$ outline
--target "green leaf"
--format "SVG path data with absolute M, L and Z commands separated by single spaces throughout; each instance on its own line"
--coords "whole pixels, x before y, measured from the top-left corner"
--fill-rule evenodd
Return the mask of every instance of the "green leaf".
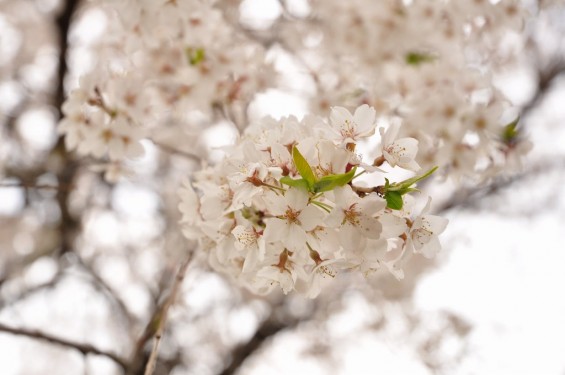
M 405 56 L 405 60 L 408 65 L 412 65 L 417 66 L 423 63 L 434 61 L 434 56 L 430 54 L 417 52 L 408 52 Z
M 296 168 L 303 179 L 307 182 L 310 191 L 317 179 L 313 172 L 311 167 L 308 163 L 304 157 L 297 148 L 298 147 L 294 146 L 292 151 L 292 155 Z
M 387 203 L 387 207 L 392 208 L 390 209 L 398 210 L 402 209 L 403 205 L 403 201 L 402 196 L 403 195 L 398 192 L 394 191 L 387 191 L 385 195 L 385 199 Z
M 289 176 L 285 176 L 280 179 L 280 183 L 290 186 L 304 189 L 309 191 L 310 189 L 308 182 L 303 178 L 297 179 L 293 179 Z
M 343 186 L 351 181 L 355 175 L 356 167 L 353 167 L 349 172 L 342 174 L 338 174 L 328 175 L 323 177 L 313 184 L 313 189 L 315 193 L 321 192 L 330 191 L 337 187 Z
M 412 185 L 428 177 L 436 171 L 439 168 L 436 166 L 431 169 L 422 175 L 420 176 L 416 176 L 400 182 L 392 184 L 386 187 L 387 191 L 393 191 L 398 192 L 402 194 L 409 192 Z
M 519 130 L 517 126 L 519 122 L 520 118 L 521 117 L 517 117 L 515 120 L 505 126 L 502 135 L 502 141 L 507 144 L 511 143 L 516 140 L 516 139 L 519 135 Z
M 205 59 L 205 52 L 204 48 L 195 48 L 187 47 L 185 50 L 186 55 L 190 65 L 197 65 Z

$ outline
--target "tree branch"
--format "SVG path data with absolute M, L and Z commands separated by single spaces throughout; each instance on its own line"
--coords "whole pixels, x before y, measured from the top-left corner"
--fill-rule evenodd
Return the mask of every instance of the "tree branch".
M 191 251 L 185 260 L 180 266 L 172 285 L 170 293 L 163 303 L 156 308 L 148 322 L 141 336 L 137 341 L 127 373 L 132 375 L 141 373 L 147 375 L 151 375 L 153 372 L 157 363 L 159 346 L 163 333 L 168 312 L 175 301 L 183 281 L 193 253 Z M 154 337 L 153 347 L 146 362 L 144 350 L 145 346 Z
M 153 143 L 161 149 L 171 154 L 178 155 L 194 161 L 198 163 L 199 162 L 201 162 L 201 158 L 198 156 L 194 154 L 175 148 L 164 143 L 153 140 L 152 141 Z
M 154 320 L 155 318 L 157 327 L 153 343 L 153 347 L 146 367 L 144 375 L 152 375 L 154 371 L 157 361 L 159 348 L 165 325 L 168 311 L 175 301 L 179 290 L 182 283 L 191 258 L 192 252 L 181 265 L 178 271 L 170 293 L 167 299 L 163 304 L 161 309 L 158 310 L 158 314 L 154 315 Z
M 259 327 L 251 339 L 245 343 L 237 346 L 233 349 L 230 356 L 231 360 L 228 365 L 220 374 L 223 375 L 233 375 L 238 371 L 247 359 L 263 347 L 264 344 L 281 332 L 285 330 L 294 328 L 300 323 L 304 321 L 304 317 L 296 317 L 286 313 L 282 316 L 278 315 L 283 309 L 285 298 L 278 303 L 271 307 L 271 314 Z
M 14 328 L 0 323 L 0 331 L 3 332 L 49 342 L 58 345 L 68 348 L 77 350 L 84 355 L 93 354 L 107 357 L 117 363 L 121 368 L 126 369 L 127 367 L 127 362 L 116 354 L 99 349 L 89 344 L 83 344 L 49 335 L 36 330 L 30 330 L 19 328 Z
M 59 62 L 56 88 L 54 98 L 54 105 L 59 114 L 59 118 L 62 118 L 61 108 L 65 98 L 64 80 L 66 76 L 68 68 L 67 61 L 67 53 L 69 48 L 68 37 L 73 15 L 81 2 L 80 0 L 67 0 L 63 9 L 56 21 L 59 33 Z M 59 227 L 61 234 L 61 249 L 59 254 L 64 254 L 72 250 L 73 237 L 79 225 L 78 221 L 71 215 L 67 204 L 70 192 L 65 190 L 58 190 L 56 198 L 61 214 L 61 218 Z M 57 172 L 57 178 L 59 186 L 72 186 L 76 174 L 78 170 L 78 163 L 66 152 L 63 135 L 58 140 L 57 144 L 51 152 L 51 156 L 61 158 L 63 167 Z

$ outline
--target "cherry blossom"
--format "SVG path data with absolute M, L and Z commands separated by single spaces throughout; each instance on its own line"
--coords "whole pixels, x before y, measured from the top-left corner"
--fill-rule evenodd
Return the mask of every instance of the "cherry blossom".
M 379 239 L 382 230 L 382 226 L 378 219 L 373 216 L 385 208 L 386 202 L 375 193 L 373 193 L 365 197 L 361 198 L 354 193 L 349 185 L 334 190 L 336 206 L 329 215 L 326 222 L 330 227 L 338 228 L 338 235 L 341 245 L 346 249 L 354 252 L 359 250 L 365 246 L 366 239 Z
M 438 216 L 426 214 L 430 209 L 431 199 L 429 199 L 421 214 L 416 217 L 410 228 L 410 239 L 416 253 L 420 253 L 429 258 L 433 257 L 440 251 L 441 247 L 438 237 L 446 228 L 448 223 L 448 219 Z
M 389 206 L 386 189 L 399 196 L 411 192 L 414 183 L 430 175 L 434 170 L 402 182 L 369 188 L 357 186 L 356 176 L 363 174 L 386 175 L 382 170 L 355 161 L 363 156 L 354 154 L 358 138 L 375 137 L 385 143 L 382 133 L 374 134 L 376 110 L 364 107 L 353 112 L 361 115 L 356 119 L 362 126 L 354 128 L 357 135 L 347 140 L 335 137 L 335 116 L 328 119 L 306 116 L 302 120 L 292 117 L 275 120 L 268 117 L 250 125 L 233 146 L 227 147 L 225 159 L 196 173 L 192 183 L 186 182 L 180 193 L 183 231 L 186 237 L 197 241 L 200 247 L 207 250 L 211 266 L 257 294 L 265 294 L 279 288 L 285 293 L 296 291 L 313 299 L 342 272 L 359 272 L 368 277 L 384 268 L 396 276 L 401 276 L 403 254 L 407 253 L 404 238 L 408 238 L 427 254 L 432 249 L 420 244 L 430 228 L 437 233 L 444 229 L 433 227 L 437 220 L 426 212 L 412 223 L 410 205 L 399 210 Z M 396 257 L 398 243 L 402 243 L 400 256 Z M 410 162 L 396 164 L 401 168 L 410 166 Z M 292 134 L 284 131 L 286 125 L 293 130 Z M 428 240 L 429 246 L 435 246 L 435 240 Z
M 290 188 L 285 192 L 284 196 L 274 193 L 268 193 L 265 198 L 267 209 L 274 217 L 265 220 L 267 224 L 264 235 L 265 241 L 270 242 L 280 241 L 288 248 L 293 251 L 298 251 L 303 249 L 306 245 L 306 232 L 315 228 L 324 216 L 323 212 L 318 208 L 313 205 L 308 203 L 309 198 L 307 193 L 303 190 L 295 188 Z
M 127 172 L 127 161 L 143 155 L 145 143 L 193 156 L 192 144 L 205 145 L 206 127 L 226 123 L 236 134 L 234 144 L 223 147 L 224 159 L 203 158 L 185 171 L 188 177 L 179 191 L 182 234 L 196 244 L 212 267 L 253 292 L 264 294 L 279 288 L 286 294 L 294 291 L 313 297 L 324 291 L 324 286 L 345 272 L 359 272 L 367 277 L 384 270 L 402 278 L 404 264 L 417 252 L 429 257 L 441 250 L 438 236 L 446 229 L 447 219 L 430 214 L 430 201 L 418 216 L 407 203 L 417 181 L 432 174 L 436 168 L 454 183 L 486 180 L 511 167 L 518 167 L 529 146 L 516 122 L 504 123 L 513 107 L 493 83 L 493 72 L 514 56 L 502 50 L 506 35 L 523 27 L 524 9 L 513 0 L 464 2 L 394 1 L 310 1 L 309 13 L 277 23 L 277 32 L 265 39 L 240 26 L 233 3 L 195 0 L 101 2 L 108 21 L 107 37 L 94 46 L 100 63 L 81 77 L 67 98 L 58 131 L 65 136 L 66 148 L 96 159 L 97 168 L 111 183 Z M 272 87 L 281 87 L 273 44 L 293 57 L 314 86 L 301 96 L 307 114 L 303 117 L 255 118 L 252 109 L 259 95 Z M 418 174 L 408 180 L 396 181 L 380 167 L 384 164 Z
M 367 105 L 362 105 L 356 109 L 353 115 L 344 107 L 333 107 L 330 116 L 330 122 L 332 126 L 332 130 L 336 133 L 338 139 L 340 139 L 343 144 L 355 142 L 364 137 L 370 136 L 374 133 L 376 125 L 376 111 Z
M 378 129 L 381 135 L 382 149 L 382 154 L 384 158 L 392 167 L 399 166 L 406 169 L 414 171 L 417 171 L 421 168 L 415 160 L 418 150 L 418 140 L 409 137 L 397 139 L 398 133 L 400 126 L 399 122 L 393 122 L 385 132 L 383 128 Z

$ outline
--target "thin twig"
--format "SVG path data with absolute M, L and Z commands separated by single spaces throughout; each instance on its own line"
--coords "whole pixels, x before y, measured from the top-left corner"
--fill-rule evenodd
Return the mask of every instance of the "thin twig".
M 154 335 L 153 346 L 144 373 L 146 375 L 152 375 L 155 369 L 158 357 L 159 348 L 165 325 L 168 311 L 175 301 L 185 276 L 189 264 L 191 259 L 192 251 L 185 261 L 181 265 L 178 271 L 172 286 L 170 294 L 161 306 L 154 314 L 149 324 L 155 331 Z
M 30 189 L 45 190 L 66 191 L 70 191 L 74 189 L 74 186 L 51 185 L 43 184 L 34 184 L 22 182 L 0 182 L 0 188 L 19 188 Z
M 102 292 L 110 301 L 114 303 L 122 315 L 125 319 L 128 327 L 132 326 L 134 319 L 131 313 L 127 307 L 124 302 L 118 295 L 100 276 L 93 268 L 91 265 L 86 263 L 78 254 L 74 254 L 76 259 L 78 263 L 88 274 L 92 280 L 92 283 L 94 287 L 102 291 Z
M 262 348 L 268 342 L 280 333 L 286 330 L 291 330 L 309 318 L 305 316 L 301 317 L 297 317 L 290 314 L 280 314 L 283 309 L 286 300 L 282 299 L 271 306 L 271 312 L 269 317 L 263 321 L 254 334 L 248 341 L 234 347 L 229 356 L 231 360 L 227 365 L 220 373 L 220 375 L 232 375 L 238 372 L 245 362 Z
M 20 328 L 13 328 L 0 323 L 0 331 L 8 333 L 45 341 L 69 348 L 77 350 L 85 355 L 92 354 L 104 356 L 112 360 L 125 370 L 127 367 L 127 362 L 116 354 L 99 349 L 89 344 L 83 344 L 49 335 L 36 330 L 31 330 Z
M 6 299 L 0 300 L 0 310 L 13 305 L 17 303 L 20 303 L 30 297 L 38 293 L 55 287 L 60 282 L 63 277 L 64 273 L 60 270 L 51 280 L 47 282 L 33 287 L 28 289 L 17 295 L 17 297 Z
M 201 158 L 196 155 L 175 148 L 165 144 L 164 143 L 153 140 L 151 140 L 155 145 L 162 149 L 162 150 L 172 154 L 179 155 L 197 162 L 201 162 Z

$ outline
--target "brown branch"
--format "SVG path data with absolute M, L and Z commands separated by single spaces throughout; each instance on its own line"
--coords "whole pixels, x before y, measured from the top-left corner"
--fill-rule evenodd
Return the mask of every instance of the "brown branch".
M 137 341 L 127 373 L 131 375 L 138 374 L 143 374 L 148 375 L 152 374 L 157 363 L 159 346 L 165 326 L 168 311 L 175 301 L 183 281 L 193 253 L 190 251 L 185 261 L 181 264 L 174 280 L 172 284 L 170 293 L 163 303 L 158 306 L 153 313 L 146 326 L 143 333 Z M 147 359 L 144 351 L 145 345 L 154 337 L 153 347 Z
M 166 301 L 164 302 L 160 312 L 154 317 L 158 320 L 156 323 L 157 327 L 154 339 L 152 351 L 151 351 L 144 375 L 152 375 L 154 371 L 158 356 L 158 352 L 166 321 L 168 311 L 175 301 L 179 290 L 181 286 L 191 258 L 192 251 L 185 261 L 181 265 L 178 271 L 170 293 Z
M 192 160 L 196 162 L 200 162 L 201 158 L 191 153 L 180 150 L 165 144 L 164 143 L 153 140 L 151 140 L 154 144 L 164 151 L 168 152 L 168 153 L 177 155 L 182 156 L 188 159 Z
M 64 81 L 68 69 L 67 60 L 66 58 L 69 47 L 68 41 L 68 37 L 73 15 L 81 2 L 81 0 L 67 0 L 61 12 L 57 18 L 56 22 L 59 33 L 59 61 L 56 91 L 55 89 L 54 103 L 55 107 L 59 112 L 65 98 Z
M 77 254 L 75 255 L 77 262 L 83 270 L 87 272 L 89 276 L 92 280 L 93 287 L 101 291 L 110 302 L 114 303 L 121 314 L 125 318 L 128 328 L 132 326 L 134 319 L 132 314 L 127 307 L 124 302 L 110 286 L 102 279 L 98 273 Z
M 232 351 L 230 357 L 231 360 L 220 374 L 223 375 L 233 375 L 238 371 L 247 359 L 251 357 L 264 346 L 264 344 L 271 340 L 282 331 L 292 329 L 305 320 L 305 317 L 296 317 L 289 314 L 280 315 L 284 307 L 285 300 L 284 298 L 271 307 L 271 314 L 259 327 L 251 339 L 244 343 L 235 347 Z
M 14 328 L 0 323 L 0 331 L 3 332 L 49 342 L 58 345 L 68 348 L 77 350 L 84 355 L 93 354 L 107 357 L 117 363 L 121 368 L 126 369 L 127 367 L 127 362 L 116 354 L 99 349 L 89 344 L 83 344 L 60 338 L 35 330 L 31 330 L 20 328 Z
M 13 305 L 19 303 L 36 294 L 37 293 L 56 287 L 59 282 L 63 277 L 63 273 L 60 269 L 55 276 L 49 281 L 30 288 L 20 293 L 15 297 L 8 299 L 4 298 L 0 300 L 0 310 Z
M 464 189 L 460 189 L 438 207 L 434 209 L 434 213 L 444 213 L 455 208 L 471 208 L 477 206 L 481 200 L 510 188 L 515 184 L 533 177 L 555 170 L 562 170 L 565 165 L 565 158 L 561 158 L 550 161 L 542 162 L 537 163 L 529 168 L 528 171 L 516 175 L 505 177 L 499 177 L 491 181 L 488 185 L 475 187 Z
M 14 188 L 12 187 L 28 189 L 45 190 L 55 190 L 57 191 L 62 190 L 71 191 L 76 187 L 72 186 L 51 185 L 43 184 L 35 184 L 21 181 L 19 182 L 0 182 L 0 188 Z
M 565 73 L 565 60 L 562 58 L 556 58 L 549 62 L 542 68 L 538 70 L 538 80 L 535 94 L 532 97 L 521 109 L 521 115 L 523 118 L 541 103 L 554 84 L 555 80 Z
M 73 16 L 80 4 L 82 0 L 67 0 L 59 16 L 56 21 L 59 33 L 59 62 L 57 82 L 54 98 L 54 104 L 59 113 L 59 117 L 61 117 L 61 108 L 65 98 L 64 81 L 68 70 L 67 59 L 67 54 L 69 47 L 68 36 Z M 75 234 L 79 226 L 78 222 L 71 214 L 67 203 L 71 191 L 62 190 L 58 190 L 56 198 L 61 214 L 61 218 L 59 227 L 61 234 L 61 246 L 60 253 L 61 255 L 71 251 Z M 57 178 L 59 186 L 72 186 L 76 175 L 78 171 L 78 163 L 66 152 L 63 135 L 61 136 L 51 153 L 51 157 L 62 159 L 60 169 L 57 173 Z

